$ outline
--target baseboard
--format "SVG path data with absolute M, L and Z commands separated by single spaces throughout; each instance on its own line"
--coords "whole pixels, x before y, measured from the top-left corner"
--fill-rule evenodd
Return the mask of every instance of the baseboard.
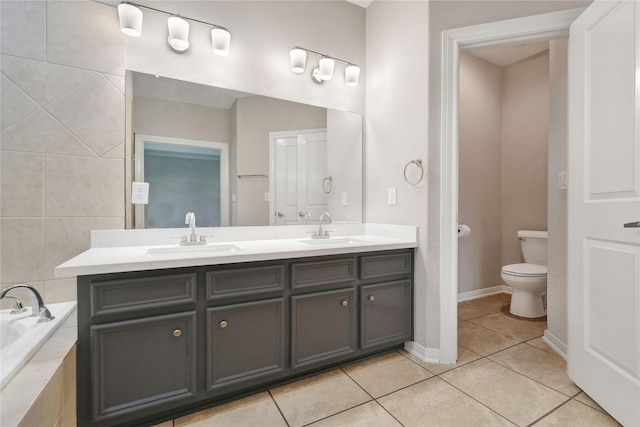
M 427 348 L 419 344 L 414 341 L 407 341 L 404 346 L 405 350 L 414 356 L 425 362 L 432 363 L 439 363 L 440 357 L 440 350 L 433 348 Z
M 499 285 L 492 287 L 486 288 L 465 292 L 459 293 L 457 298 L 458 302 L 466 301 L 475 299 L 491 295 L 503 293 L 511 293 L 511 287 L 503 285 Z
M 557 354 L 567 361 L 567 348 L 566 344 L 561 341 L 551 333 L 546 329 L 542 338 L 544 342 L 550 346 Z

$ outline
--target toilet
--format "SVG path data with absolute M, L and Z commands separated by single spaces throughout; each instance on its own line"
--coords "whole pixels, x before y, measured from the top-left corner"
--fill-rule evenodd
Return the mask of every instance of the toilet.
M 520 240 L 524 263 L 506 265 L 502 267 L 501 276 L 505 283 L 512 288 L 510 311 L 514 315 L 527 318 L 535 318 L 545 316 L 547 312 L 547 266 L 547 231 L 541 231 L 519 230 L 517 235 Z

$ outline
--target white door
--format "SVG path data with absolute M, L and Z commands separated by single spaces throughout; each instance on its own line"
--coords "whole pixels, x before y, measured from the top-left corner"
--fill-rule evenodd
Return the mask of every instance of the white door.
M 271 209 L 272 213 L 270 224 L 277 225 L 304 224 L 304 212 L 309 212 L 314 220 L 318 219 L 320 214 L 327 210 L 327 196 L 323 191 L 322 183 L 326 175 L 327 163 L 327 139 L 325 130 L 312 130 L 308 131 L 280 132 L 270 134 L 271 146 L 271 164 L 270 179 Z
M 571 379 L 624 426 L 640 426 L 640 228 L 626 228 L 622 225 L 640 220 L 640 3 L 633 1 L 596 1 L 571 25 L 569 71 L 569 141 L 568 322 L 568 370 Z

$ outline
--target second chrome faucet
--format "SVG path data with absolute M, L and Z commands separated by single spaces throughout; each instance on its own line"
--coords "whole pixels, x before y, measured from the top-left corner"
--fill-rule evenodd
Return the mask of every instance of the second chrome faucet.
M 206 239 L 201 238 L 204 236 L 198 236 L 196 232 L 196 220 L 194 212 L 187 212 L 185 219 L 185 224 L 189 225 L 190 230 L 190 234 L 186 236 L 186 240 L 182 240 L 180 243 L 181 246 L 202 245 L 207 244 Z

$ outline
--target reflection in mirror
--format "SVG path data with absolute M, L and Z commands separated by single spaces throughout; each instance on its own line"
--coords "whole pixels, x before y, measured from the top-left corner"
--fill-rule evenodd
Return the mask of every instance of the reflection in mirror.
M 184 217 L 189 210 L 195 213 L 198 226 L 241 226 L 303 224 L 308 223 L 309 213 L 314 224 L 322 212 L 329 211 L 335 222 L 362 222 L 362 117 L 357 114 L 333 110 L 272 98 L 133 72 L 127 72 L 128 107 L 127 130 L 132 143 L 127 152 L 130 175 L 126 181 L 129 188 L 132 181 L 149 183 L 149 203 L 127 211 L 127 225 L 140 228 L 183 227 Z

